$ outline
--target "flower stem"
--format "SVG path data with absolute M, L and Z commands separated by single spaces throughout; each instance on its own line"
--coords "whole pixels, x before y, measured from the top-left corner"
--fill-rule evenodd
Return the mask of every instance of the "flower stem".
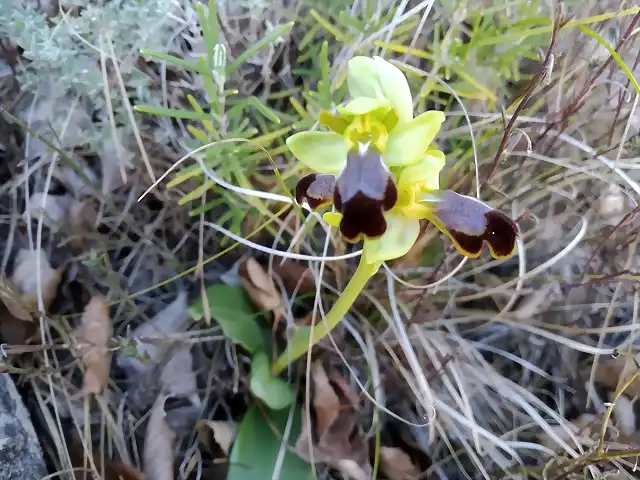
M 297 329 L 289 341 L 287 347 L 271 368 L 273 375 L 278 375 L 291 363 L 305 354 L 316 344 L 330 333 L 341 321 L 366 285 L 370 277 L 376 273 L 380 266 L 379 264 L 367 264 L 362 257 L 355 273 L 336 302 L 323 320 L 313 326 L 307 326 Z

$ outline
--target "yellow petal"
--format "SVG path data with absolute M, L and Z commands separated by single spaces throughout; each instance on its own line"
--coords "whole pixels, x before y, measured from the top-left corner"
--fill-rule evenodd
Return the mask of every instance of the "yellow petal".
M 361 56 L 355 56 L 348 62 L 347 83 L 350 96 L 355 99 L 360 97 L 379 98 L 382 94 L 376 70 L 376 63 L 372 58 Z
M 319 114 L 318 119 L 320 124 L 328 127 L 332 131 L 341 135 L 343 134 L 346 129 L 349 125 L 349 120 L 341 116 L 332 114 L 325 110 L 322 110 Z
M 401 123 L 408 123 L 413 117 L 413 101 L 409 86 L 405 76 L 397 67 L 378 56 L 375 56 L 374 60 L 382 93 L 389 101 L 393 106 Z
M 429 149 L 425 155 L 416 163 L 407 167 L 402 168 L 399 173 L 398 180 L 398 188 L 403 189 L 415 184 L 420 184 L 422 188 L 433 190 L 439 190 L 439 174 L 445 164 L 445 157 L 444 153 L 436 149 Z
M 388 213 L 384 215 L 387 222 L 387 230 L 382 236 L 376 239 L 371 239 L 365 238 L 363 255 L 366 262 L 370 264 L 395 259 L 404 256 L 410 249 L 417 240 L 420 230 L 419 221 L 410 219 L 400 215 Z
M 408 123 L 413 117 L 412 97 L 409 86 L 405 76 L 397 67 L 378 56 L 373 58 L 359 56 L 351 58 L 348 64 L 348 74 L 347 81 L 350 94 L 353 99 L 364 97 L 378 99 L 382 97 L 389 101 L 398 116 L 400 123 Z
M 341 173 L 346 164 L 348 149 L 348 145 L 346 139 L 342 136 L 336 133 L 330 132 L 299 132 L 287 138 L 286 143 L 292 153 L 296 156 L 299 161 L 315 172 L 337 175 Z
M 390 167 L 395 167 L 412 165 L 420 160 L 425 153 L 438 132 L 445 118 L 444 113 L 439 111 L 428 111 L 415 118 L 407 123 L 399 125 L 389 133 L 386 149 L 383 156 L 383 160 L 386 165 Z
M 345 105 L 337 107 L 338 112 L 343 115 L 362 115 L 380 109 L 389 108 L 389 102 L 383 98 L 358 97 L 352 100 Z

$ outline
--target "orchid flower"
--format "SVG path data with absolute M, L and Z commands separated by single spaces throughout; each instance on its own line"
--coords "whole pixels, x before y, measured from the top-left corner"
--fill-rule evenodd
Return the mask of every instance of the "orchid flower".
M 315 212 L 332 204 L 334 209 L 323 214 L 324 221 L 339 230 L 345 240 L 352 243 L 363 242 L 363 254 L 358 268 L 342 295 L 315 332 L 300 331 L 300 339 L 293 339 L 274 367 L 276 372 L 304 353 L 339 323 L 370 277 L 375 274 L 383 262 L 401 257 L 408 253 L 420 234 L 420 220 L 428 220 L 450 239 L 459 252 L 470 258 L 479 257 L 486 243 L 491 255 L 498 260 L 508 258 L 515 254 L 518 226 L 506 215 L 475 198 L 439 188 L 439 174 L 445 164 L 445 154 L 432 144 L 445 118 L 441 111 L 428 111 L 414 117 L 412 96 L 406 78 L 398 68 L 378 56 L 371 58 L 358 56 L 348 62 L 347 83 L 350 100 L 336 108 L 336 114 L 322 111 L 318 121 L 330 131 L 297 132 L 285 142 L 293 155 L 313 172 L 300 179 L 296 186 L 295 195 L 297 203 L 307 203 Z

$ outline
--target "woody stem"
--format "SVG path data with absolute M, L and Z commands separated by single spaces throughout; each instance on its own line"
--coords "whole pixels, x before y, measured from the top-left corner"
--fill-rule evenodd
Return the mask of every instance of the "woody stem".
M 355 273 L 336 302 L 323 320 L 314 325 L 302 327 L 295 331 L 288 343 L 287 347 L 277 360 L 272 367 L 272 373 L 277 376 L 290 364 L 311 350 L 311 348 L 330 333 L 341 321 L 366 285 L 369 279 L 379 268 L 380 264 L 367 264 L 362 257 Z

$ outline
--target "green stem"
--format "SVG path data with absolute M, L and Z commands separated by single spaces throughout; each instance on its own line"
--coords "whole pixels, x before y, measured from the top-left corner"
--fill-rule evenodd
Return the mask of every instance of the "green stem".
M 367 264 L 362 257 L 356 271 L 339 298 L 323 320 L 316 325 L 299 328 L 288 342 L 288 346 L 273 365 L 272 372 L 274 376 L 279 374 L 291 363 L 305 354 L 316 344 L 325 337 L 340 323 L 363 289 L 371 276 L 376 273 L 380 266 L 379 264 Z

